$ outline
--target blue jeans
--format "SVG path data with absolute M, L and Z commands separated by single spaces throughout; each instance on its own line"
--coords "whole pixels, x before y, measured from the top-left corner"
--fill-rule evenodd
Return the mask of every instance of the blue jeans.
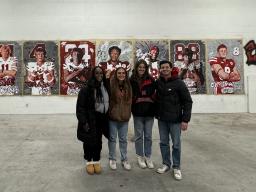
M 119 141 L 119 147 L 121 155 L 121 161 L 123 161 L 127 160 L 127 138 L 128 126 L 128 122 L 121 122 L 113 121 L 109 121 L 109 138 L 108 142 L 109 152 L 109 159 L 112 160 L 116 160 L 116 141 L 117 135 L 118 133 Z
M 173 123 L 168 121 L 164 121 L 158 120 L 159 133 L 160 137 L 160 147 L 163 163 L 164 164 L 170 167 L 172 166 L 174 168 L 180 168 L 181 148 L 181 124 L 179 123 Z M 172 144 L 172 161 L 171 163 L 170 154 L 170 139 L 169 135 L 171 136 Z
M 149 158 L 151 157 L 152 145 L 152 129 L 154 121 L 154 117 L 143 117 L 133 116 L 134 122 L 135 141 L 135 146 L 136 154 L 142 157 L 147 156 L 145 157 Z

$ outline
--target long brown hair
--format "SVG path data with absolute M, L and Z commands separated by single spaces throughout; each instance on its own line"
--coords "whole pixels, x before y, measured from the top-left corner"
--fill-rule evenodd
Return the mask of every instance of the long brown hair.
M 131 79 L 137 81 L 142 80 L 140 79 L 145 79 L 150 77 L 149 71 L 149 67 L 145 60 L 141 59 L 139 60 L 138 60 L 135 64 L 134 68 L 132 72 Z M 140 64 L 144 64 L 145 68 L 145 72 L 141 78 L 138 73 L 138 68 Z
M 120 82 L 117 78 L 117 72 L 121 69 L 123 69 L 124 70 L 126 75 L 124 81 L 123 81 L 121 86 L 122 86 L 124 93 L 124 99 L 127 103 L 128 102 L 131 100 L 132 96 L 132 90 L 130 82 L 128 78 L 128 75 L 126 69 L 122 67 L 118 67 L 115 71 L 115 72 L 111 79 L 110 88 L 111 100 L 115 102 L 116 104 L 118 101 L 118 95 L 117 93 L 120 89 Z

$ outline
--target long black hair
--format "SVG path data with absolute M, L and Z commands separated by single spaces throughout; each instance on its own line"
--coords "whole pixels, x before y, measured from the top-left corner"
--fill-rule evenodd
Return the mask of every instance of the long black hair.
M 99 66 L 95 66 L 92 70 L 92 71 L 91 77 L 88 82 L 88 86 L 89 86 L 96 90 L 96 101 L 102 101 L 103 99 L 103 95 L 101 89 L 101 83 L 103 82 L 104 87 L 107 89 L 107 83 L 105 75 L 103 68 Z M 101 82 L 100 82 L 96 79 L 95 74 L 96 69 L 98 69 L 98 68 L 102 70 L 103 76 L 103 78 Z

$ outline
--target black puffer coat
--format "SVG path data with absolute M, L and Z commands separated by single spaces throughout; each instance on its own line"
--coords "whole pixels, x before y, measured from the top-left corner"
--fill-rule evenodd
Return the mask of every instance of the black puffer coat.
M 193 102 L 190 94 L 185 84 L 182 80 L 177 77 L 173 77 L 167 80 L 166 80 L 162 77 L 160 77 L 156 82 L 156 91 L 157 89 L 156 96 L 156 118 L 160 120 L 174 122 L 189 122 L 191 117 L 192 104 Z
M 147 78 L 141 80 L 140 82 L 134 78 L 131 77 L 130 80 L 132 88 L 133 97 L 132 108 L 132 113 L 134 116 L 143 117 L 154 117 L 155 113 L 154 99 L 155 93 L 155 81 L 152 77 L 148 76 Z
M 99 113 L 95 111 L 95 104 L 94 91 L 97 85 L 96 86 L 95 80 L 92 79 L 88 81 L 87 85 L 80 90 L 77 101 L 76 110 L 76 114 L 78 121 L 77 134 L 77 138 L 81 141 L 87 143 L 93 144 L 97 142 L 101 141 L 102 133 L 104 134 L 107 139 L 109 137 L 109 133 L 108 118 L 107 114 L 103 114 L 100 116 L 101 120 L 95 118 L 99 115 L 96 114 Z

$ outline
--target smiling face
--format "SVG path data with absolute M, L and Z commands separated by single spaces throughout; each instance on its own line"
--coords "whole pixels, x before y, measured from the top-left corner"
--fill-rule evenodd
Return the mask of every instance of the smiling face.
M 164 76 L 168 76 L 172 73 L 171 72 L 172 69 L 168 63 L 165 63 L 161 65 L 160 69 L 160 73 Z
M 103 70 L 100 68 L 96 68 L 94 72 L 95 79 L 99 82 L 101 82 L 103 78 Z
M 126 77 L 126 72 L 124 68 L 119 68 L 116 73 L 117 75 L 117 79 L 120 81 L 124 81 Z
M 139 65 L 137 69 L 137 72 L 140 77 L 141 77 L 145 74 L 146 70 L 146 67 L 144 63 L 143 63 L 139 64 Z

